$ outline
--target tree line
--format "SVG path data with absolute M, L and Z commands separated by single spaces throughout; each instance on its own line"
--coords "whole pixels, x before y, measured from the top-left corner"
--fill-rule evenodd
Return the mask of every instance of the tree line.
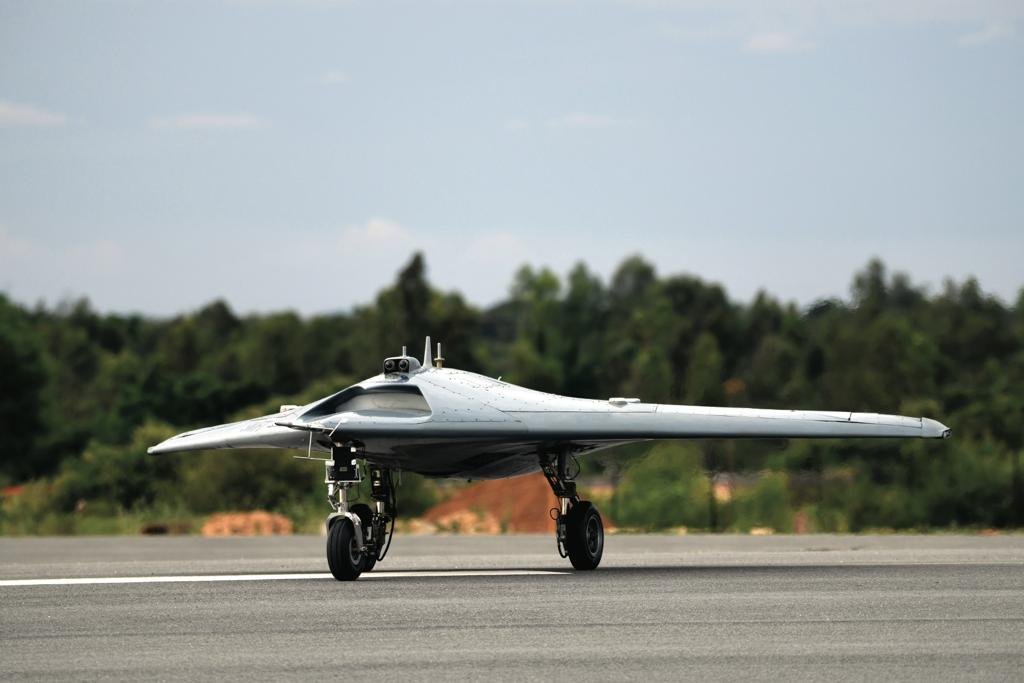
M 1019 526 L 1024 520 L 1024 489 L 1020 471 L 1024 432 L 1024 291 L 1011 306 L 983 291 L 976 280 L 948 281 L 934 294 L 875 260 L 854 275 L 849 296 L 798 307 L 761 292 L 750 302 L 734 302 L 722 287 L 691 275 L 661 275 L 640 256 L 624 260 L 607 282 L 580 263 L 563 279 L 548 269 L 520 268 L 504 301 L 483 309 L 429 285 L 425 260 L 417 253 L 375 300 L 350 311 L 303 317 L 291 312 L 239 316 L 222 300 L 173 319 L 96 312 L 85 299 L 30 308 L 0 294 L 0 485 L 29 484 L 0 507 L 0 532 L 58 527 L 83 508 L 113 516 L 169 504 L 184 512 L 253 507 L 306 509 L 319 499 L 318 472 L 277 452 L 147 457 L 145 447 L 177 431 L 276 410 L 277 405 L 313 399 L 378 372 L 380 360 L 406 344 L 415 350 L 428 333 L 444 343 L 448 364 L 547 391 L 582 397 L 635 396 L 654 402 L 900 413 L 935 417 L 953 429 L 954 438 L 945 442 L 877 441 L 705 441 L 624 447 L 583 459 L 584 474 L 616 484 L 608 509 L 617 523 L 644 528 L 744 529 L 764 525 L 786 531 L 801 523 L 820 530 Z M 411 513 L 437 496 L 437 489 L 410 479 Z

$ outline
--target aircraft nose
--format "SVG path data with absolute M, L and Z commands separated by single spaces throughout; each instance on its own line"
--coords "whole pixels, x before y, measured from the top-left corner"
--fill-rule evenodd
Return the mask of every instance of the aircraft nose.
M 922 438 L 949 438 L 951 434 L 951 430 L 946 426 L 935 420 L 927 418 L 922 418 Z

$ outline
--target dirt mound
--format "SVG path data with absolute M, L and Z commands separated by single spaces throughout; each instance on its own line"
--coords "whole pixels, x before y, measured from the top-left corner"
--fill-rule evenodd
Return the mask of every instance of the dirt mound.
M 245 536 L 288 535 L 293 532 L 293 525 L 291 520 L 282 515 L 261 511 L 234 513 L 218 513 L 210 516 L 201 528 L 201 535 L 206 536 Z
M 428 510 L 421 518 L 434 524 L 441 530 L 457 531 L 461 533 L 554 533 L 555 525 L 549 514 L 550 509 L 557 506 L 557 501 L 543 475 L 536 473 L 514 478 L 480 482 L 466 487 L 447 500 Z
M 11 498 L 17 497 L 23 493 L 25 487 L 22 485 L 10 485 L 0 489 L 0 497 Z

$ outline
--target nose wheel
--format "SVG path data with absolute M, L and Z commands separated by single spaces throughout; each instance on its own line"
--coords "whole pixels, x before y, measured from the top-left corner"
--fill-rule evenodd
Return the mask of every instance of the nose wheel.
M 364 568 L 364 557 L 367 553 L 361 547 L 356 537 L 355 528 L 351 520 L 346 518 L 339 518 L 329 528 L 327 542 L 327 560 L 332 575 L 339 581 L 349 581 L 357 579 Z
M 568 558 L 576 570 L 593 570 L 599 565 L 603 554 L 604 540 L 604 531 L 602 519 L 596 507 L 590 501 L 582 500 L 578 496 L 574 479 L 576 475 L 568 469 L 568 455 L 564 452 L 541 459 L 541 468 L 559 502 L 559 508 L 554 510 L 556 525 L 556 541 L 559 555 Z

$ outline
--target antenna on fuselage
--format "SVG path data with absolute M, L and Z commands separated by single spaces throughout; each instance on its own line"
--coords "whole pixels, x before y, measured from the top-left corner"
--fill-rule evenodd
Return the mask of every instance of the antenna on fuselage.
M 434 366 L 437 368 L 442 368 L 443 363 L 444 359 L 442 356 L 441 348 L 441 344 L 439 341 L 437 344 L 437 351 L 436 356 L 434 359 Z
M 407 356 L 407 346 L 403 344 L 402 349 L 401 356 L 403 357 Z
M 431 337 L 428 335 L 425 340 L 425 344 L 424 351 L 422 367 L 425 368 L 430 365 L 430 355 Z

